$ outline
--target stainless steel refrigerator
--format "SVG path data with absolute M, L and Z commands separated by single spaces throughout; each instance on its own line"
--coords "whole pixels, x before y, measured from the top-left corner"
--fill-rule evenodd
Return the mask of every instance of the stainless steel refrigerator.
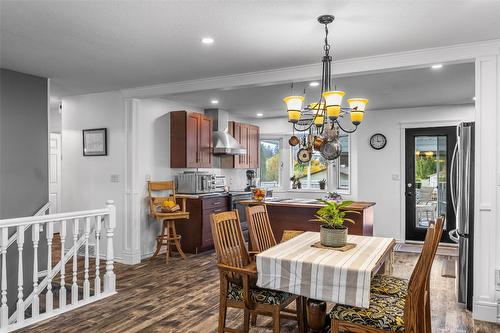
M 473 282 L 473 244 L 474 222 L 474 123 L 472 122 L 461 123 L 457 127 L 457 142 L 453 154 L 451 165 L 451 172 L 450 179 L 452 204 L 456 215 L 456 224 L 457 228 L 449 232 L 450 239 L 459 244 L 459 256 L 457 266 L 457 288 L 458 302 L 466 304 L 467 309 L 472 310 Z

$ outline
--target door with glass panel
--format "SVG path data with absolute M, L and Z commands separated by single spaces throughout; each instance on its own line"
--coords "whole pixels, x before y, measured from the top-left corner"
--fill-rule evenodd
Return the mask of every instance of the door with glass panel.
M 406 228 L 406 240 L 415 241 L 423 241 L 430 222 L 442 215 L 446 216 L 445 230 L 441 242 L 451 242 L 447 230 L 453 230 L 455 226 L 455 214 L 451 203 L 450 180 L 450 174 L 453 150 L 456 142 L 456 127 L 450 126 L 448 127 L 441 127 L 406 129 L 405 138 L 405 168 Z

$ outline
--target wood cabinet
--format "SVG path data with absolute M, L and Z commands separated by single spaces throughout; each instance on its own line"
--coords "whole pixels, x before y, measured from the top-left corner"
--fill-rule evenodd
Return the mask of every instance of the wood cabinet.
M 229 209 L 229 198 L 227 195 L 212 197 L 205 197 L 201 196 L 197 198 L 187 198 L 186 208 L 190 214 L 190 218 L 185 221 L 179 221 L 176 225 L 177 233 L 181 235 L 181 246 L 183 251 L 189 253 L 198 253 L 213 249 L 214 247 L 210 223 L 210 218 L 211 214 L 230 210 Z
M 184 111 L 175 111 L 170 113 L 170 139 L 171 144 L 170 155 L 171 160 L 170 164 L 171 168 L 212 168 L 212 119 L 200 113 Z
M 243 155 L 225 156 L 221 158 L 221 164 L 222 168 L 248 168 L 255 169 L 259 167 L 259 127 L 253 125 L 230 121 L 228 125 L 229 133 L 247 150 L 247 154 Z

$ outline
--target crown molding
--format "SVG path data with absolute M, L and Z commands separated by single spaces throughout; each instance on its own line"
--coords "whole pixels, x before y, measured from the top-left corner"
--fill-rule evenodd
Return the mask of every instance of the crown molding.
M 483 56 L 500 54 L 500 39 L 416 50 L 335 61 L 332 70 L 332 76 L 348 76 L 406 68 L 417 68 L 441 62 L 452 63 L 470 62 L 479 57 Z M 321 67 L 320 63 L 231 75 L 153 85 L 120 90 L 125 98 L 142 98 L 161 97 L 171 94 L 214 89 L 234 89 L 249 86 L 277 84 L 294 81 L 305 81 L 318 78 Z

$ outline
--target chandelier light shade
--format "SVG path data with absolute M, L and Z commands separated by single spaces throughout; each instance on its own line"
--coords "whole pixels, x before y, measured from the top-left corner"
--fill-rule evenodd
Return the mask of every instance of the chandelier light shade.
M 324 52 L 322 59 L 321 91 L 317 99 L 309 100 L 307 105 L 303 107 L 305 97 L 300 95 L 295 95 L 293 91 L 293 82 L 291 88 L 292 92 L 290 96 L 283 98 L 287 108 L 289 122 L 292 123 L 293 130 L 304 133 L 304 145 L 303 149 L 318 149 L 323 157 L 328 160 L 333 160 L 339 157 L 341 154 L 326 154 L 329 148 L 340 146 L 338 139 L 338 134 L 340 130 L 345 133 L 354 133 L 363 120 L 368 100 L 364 98 L 352 98 L 347 100 L 349 107 L 342 107 L 343 99 L 346 93 L 331 86 L 331 75 L 332 57 L 330 53 L 331 46 L 328 41 L 328 25 L 334 21 L 334 16 L 330 15 L 322 15 L 317 19 L 320 24 L 324 25 L 325 35 L 323 48 Z M 309 142 L 313 138 L 317 141 L 323 142 L 322 145 L 306 142 L 306 137 Z M 344 127 L 343 123 L 347 122 L 346 117 L 350 116 L 351 125 Z M 332 133 L 337 133 L 337 135 L 332 135 Z
M 345 95 L 345 92 L 341 91 L 328 91 L 323 93 L 323 97 L 324 97 L 327 110 L 327 114 L 330 119 L 332 120 L 336 120 L 339 116 L 340 115 L 343 96 Z
M 286 103 L 287 107 L 289 122 L 293 123 L 297 123 L 300 119 L 303 101 L 304 101 L 304 97 L 302 96 L 288 96 L 282 100 Z
M 348 99 L 348 102 L 351 109 L 350 114 L 352 123 L 357 126 L 358 125 L 363 121 L 364 115 L 364 111 L 365 111 L 368 100 L 363 98 L 351 98 L 353 99 Z

